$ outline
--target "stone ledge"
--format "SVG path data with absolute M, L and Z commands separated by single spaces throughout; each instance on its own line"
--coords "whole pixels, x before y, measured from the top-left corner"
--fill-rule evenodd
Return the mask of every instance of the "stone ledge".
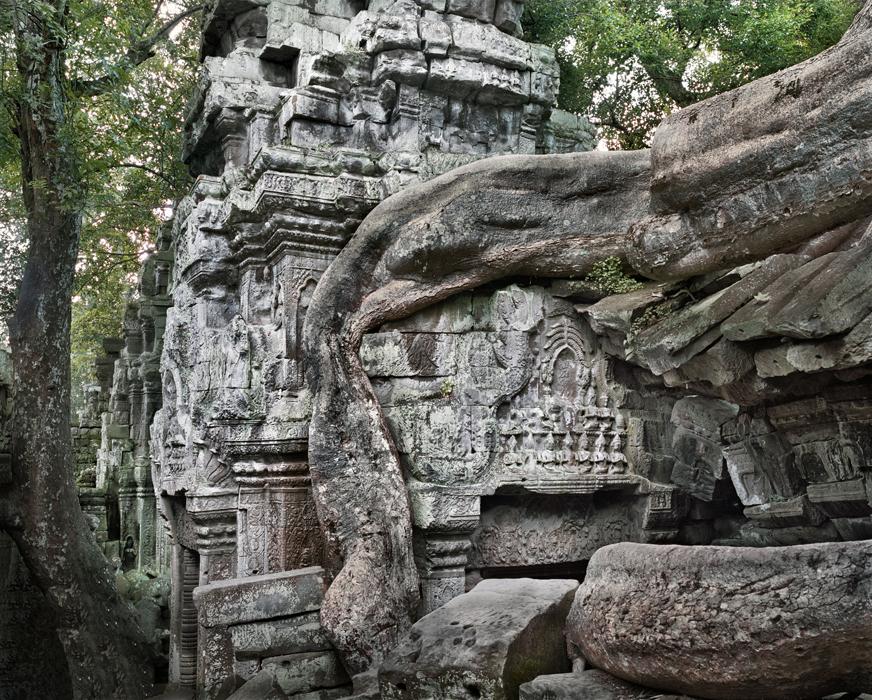
M 198 612 L 200 624 L 207 628 L 258 621 L 310 612 L 319 609 L 327 585 L 322 567 L 310 567 L 291 571 L 221 581 L 194 589 L 194 602 Z

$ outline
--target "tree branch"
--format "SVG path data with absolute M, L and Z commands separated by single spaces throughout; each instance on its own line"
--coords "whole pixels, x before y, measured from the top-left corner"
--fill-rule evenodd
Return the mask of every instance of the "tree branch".
M 176 187 L 177 183 L 164 173 L 145 165 L 129 162 L 123 162 L 111 167 L 116 168 L 130 168 L 139 169 L 152 175 L 159 178 L 172 187 Z
M 117 83 L 119 73 L 124 70 L 132 69 L 154 56 L 156 46 L 167 38 L 173 30 L 183 21 L 204 9 L 205 5 L 198 5 L 177 15 L 168 21 L 148 37 L 142 38 L 129 48 L 121 62 L 111 71 L 97 78 L 89 80 L 72 80 L 70 84 L 73 94 L 78 97 L 95 97 L 104 94 Z
M 699 97 L 684 87 L 682 79 L 683 73 L 686 66 L 686 61 L 682 66 L 682 71 L 671 71 L 662 65 L 657 65 L 652 62 L 639 56 L 641 65 L 652 81 L 658 93 L 662 96 L 670 99 L 681 108 L 699 101 Z

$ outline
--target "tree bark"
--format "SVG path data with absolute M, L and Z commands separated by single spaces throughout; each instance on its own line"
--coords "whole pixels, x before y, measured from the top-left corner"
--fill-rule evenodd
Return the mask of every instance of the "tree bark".
M 67 10 L 65 0 L 14 7 L 17 61 L 22 87 L 17 99 L 17 126 L 21 149 L 23 197 L 28 217 L 29 250 L 15 313 L 9 326 L 15 382 L 15 395 L 12 422 L 12 486 L 8 496 L 7 521 L 3 525 L 14 539 L 36 585 L 42 590 L 56 618 L 58 635 L 66 655 L 74 698 L 139 698 L 151 684 L 150 656 L 132 608 L 119 598 L 110 566 L 95 542 L 80 507 L 75 486 L 70 428 L 70 332 L 71 298 L 82 215 L 75 146 L 70 136 L 64 80 L 64 24 Z

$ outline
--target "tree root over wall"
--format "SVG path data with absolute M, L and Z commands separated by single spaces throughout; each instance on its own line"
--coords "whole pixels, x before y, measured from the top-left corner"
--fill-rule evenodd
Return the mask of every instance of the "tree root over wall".
M 617 256 L 638 274 L 657 279 L 680 279 L 765 258 L 772 253 L 790 251 L 844 223 L 872 214 L 872 0 L 839 45 L 803 63 L 667 117 L 655 135 L 651 151 L 498 157 L 471 164 L 393 196 L 374 209 L 321 279 L 307 315 L 305 334 L 309 385 L 314 397 L 309 453 L 315 499 L 335 577 L 322 607 L 322 622 L 351 669 L 359 672 L 381 657 L 411 625 L 419 594 L 413 555 L 410 509 L 396 447 L 358 356 L 362 336 L 387 321 L 399 319 L 451 296 L 510 276 L 581 277 L 605 257 Z

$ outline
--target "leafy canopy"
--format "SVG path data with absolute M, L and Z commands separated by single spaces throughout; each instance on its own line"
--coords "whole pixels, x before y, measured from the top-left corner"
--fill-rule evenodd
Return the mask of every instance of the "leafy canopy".
M 723 92 L 809 58 L 837 42 L 862 4 L 855 0 L 528 0 L 524 14 L 526 38 L 555 47 L 561 67 L 560 107 L 587 116 L 602 129 L 610 148 L 638 148 L 646 146 L 652 130 L 670 111 Z
M 159 35 L 169 19 L 196 9 L 196 3 L 158 2 L 152 0 L 70 0 L 66 33 L 67 118 L 69 124 L 66 145 L 75 151 L 79 180 L 72 195 L 83 214 L 72 322 L 72 379 L 75 405 L 82 383 L 92 379 L 92 362 L 101 352 L 101 338 L 120 336 L 124 312 L 142 258 L 153 248 L 156 232 L 190 182 L 185 168 L 178 160 L 187 96 L 192 93 L 198 66 L 196 58 L 197 22 L 186 20 Z M 0 345 L 4 344 L 3 318 L 11 314 L 27 242 L 23 239 L 25 213 L 21 195 L 21 162 L 13 105 L 24 93 L 19 84 L 9 17 L 0 17 L 0 195 Z M 26 10 L 29 0 L 18 3 L 18 11 Z

